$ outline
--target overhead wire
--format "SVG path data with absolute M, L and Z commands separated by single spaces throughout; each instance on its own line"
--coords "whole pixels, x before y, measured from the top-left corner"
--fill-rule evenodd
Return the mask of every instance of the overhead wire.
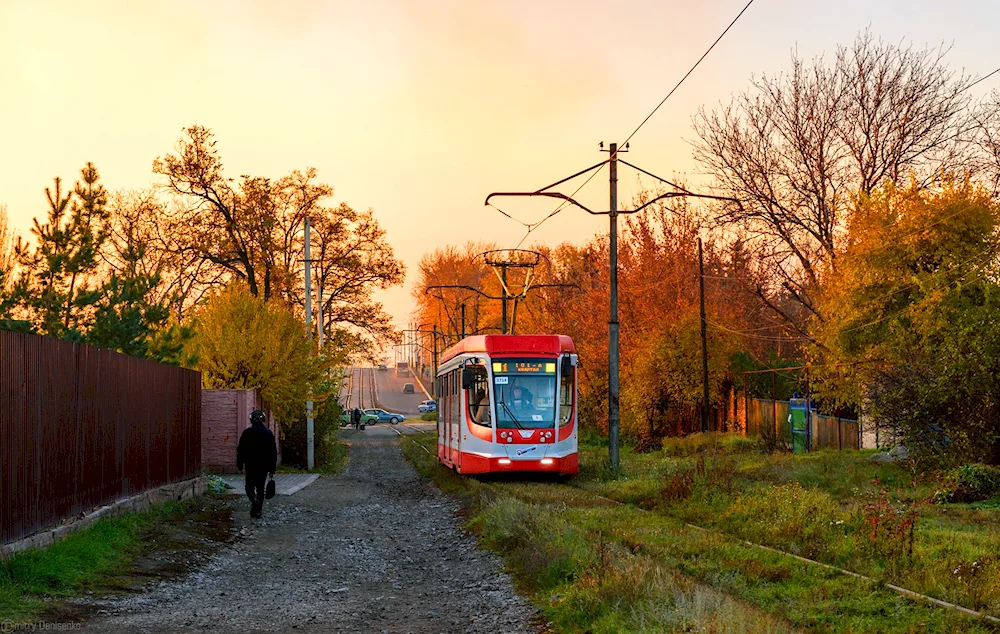
M 808 338 L 803 336 L 790 336 L 784 337 L 752 334 L 756 330 L 740 330 L 727 327 L 717 323 L 712 320 L 706 318 L 706 323 L 717 329 L 735 334 L 765 341 L 786 342 L 795 342 L 808 340 Z
M 749 0 L 745 6 L 713 43 L 708 48 L 688 71 L 652 111 L 633 131 L 619 147 L 622 147 L 630 141 L 635 135 L 684 82 L 723 38 L 749 8 L 753 4 L 754 0 Z
M 995 75 L 1000 72 L 1000 68 L 997 69 L 977 80 L 966 86 L 964 90 L 968 90 L 978 84 Z
M 616 147 L 624 148 L 635 135 L 680 87 L 740 19 L 753 3 L 755 0 L 749 0 L 743 8 L 731 22 L 713 42 L 667 94 L 622 143 Z M 549 219 L 556 215 L 568 206 L 568 201 L 563 201 L 550 213 L 536 223 L 525 223 L 514 218 L 509 214 L 502 212 L 506 216 L 527 227 L 527 232 L 515 248 L 519 248 L 530 235 L 535 230 Z M 603 168 L 603 164 L 593 173 L 568 197 L 572 198 L 598 174 Z M 664 179 L 660 179 L 683 191 L 688 191 Z M 634 169 L 640 169 L 630 164 Z

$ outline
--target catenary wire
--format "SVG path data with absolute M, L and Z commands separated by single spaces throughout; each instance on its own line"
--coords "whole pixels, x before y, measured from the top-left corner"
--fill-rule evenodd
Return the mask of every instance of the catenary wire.
M 966 86 L 964 90 L 968 90 L 996 74 L 1000 72 L 1000 68 L 997 69 L 988 74 Z
M 623 144 L 618 147 L 622 147 L 630 141 L 635 135 L 645 124 L 683 83 L 694 71 L 729 31 L 749 8 L 753 4 L 754 0 L 750 0 L 733 20 L 719 36 L 664 98 L 627 138 Z
M 730 30 L 749 8 L 755 0 L 749 0 L 743 8 L 732 21 L 661 101 L 618 147 L 622 149 L 680 87 Z M 553 211 L 536 223 L 521 223 L 528 227 L 527 232 L 515 248 L 519 248 L 535 229 L 568 206 L 568 201 L 563 201 Z M 603 165 L 589 176 L 570 196 L 571 199 L 603 169 Z M 512 217 L 505 213 L 506 217 Z

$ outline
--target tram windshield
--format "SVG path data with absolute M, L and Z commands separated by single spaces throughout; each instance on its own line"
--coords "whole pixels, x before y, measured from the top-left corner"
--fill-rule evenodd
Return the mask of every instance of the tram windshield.
M 528 429 L 551 428 L 555 427 L 557 376 L 557 364 L 555 359 L 506 359 L 492 361 L 495 407 L 498 428 L 513 428 Z

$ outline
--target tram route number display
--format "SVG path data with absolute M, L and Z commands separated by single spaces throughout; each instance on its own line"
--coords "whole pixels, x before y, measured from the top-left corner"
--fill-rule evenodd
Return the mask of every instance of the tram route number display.
M 517 362 L 493 362 L 493 373 L 516 374 L 554 374 L 556 370 L 556 364 L 553 362 L 539 361 L 521 361 Z M 501 382 L 497 381 L 498 385 Z M 504 377 L 497 377 L 498 379 Z

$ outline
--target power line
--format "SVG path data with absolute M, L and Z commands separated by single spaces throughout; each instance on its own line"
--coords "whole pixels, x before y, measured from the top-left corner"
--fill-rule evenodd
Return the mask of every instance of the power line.
M 750 0 L 732 21 L 661 101 L 618 147 L 623 149 L 635 135 L 686 80 L 730 30 L 755 1 Z M 526 234 L 515 248 L 519 248 L 534 230 L 568 206 L 568 201 L 563 201 L 553 211 L 536 223 L 524 223 L 501 211 L 506 216 L 527 227 Z M 603 164 L 587 178 L 570 196 L 571 199 L 603 169 Z M 671 185 L 682 191 L 687 190 L 667 180 L 641 170 L 651 176 Z M 638 169 L 629 164 L 633 168 Z
M 753 334 L 753 330 L 740 330 L 727 327 L 717 323 L 707 318 L 706 322 L 714 328 L 724 331 L 750 338 L 766 341 L 788 343 L 808 340 L 801 336 L 786 336 L 788 337 L 761 335 Z
M 619 147 L 623 147 L 643 126 L 684 82 L 693 72 L 749 8 L 753 3 L 754 0 L 750 0 L 729 25 L 702 55 L 689 70 L 665 97 L 626 139 Z
M 985 76 L 975 81 L 964 88 L 963 90 L 968 90 L 996 74 L 1000 72 L 1000 67 Z

